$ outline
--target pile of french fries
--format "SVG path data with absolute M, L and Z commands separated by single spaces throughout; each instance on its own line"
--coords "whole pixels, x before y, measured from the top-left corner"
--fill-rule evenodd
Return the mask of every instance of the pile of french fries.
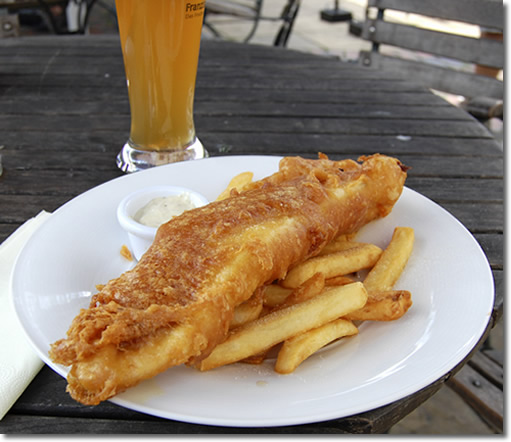
M 405 290 L 394 290 L 394 286 L 401 275 L 412 252 L 414 241 L 414 230 L 408 227 L 396 227 L 389 243 L 384 250 L 373 244 L 357 242 L 354 235 L 341 235 L 326 246 L 319 255 L 309 259 L 291 269 L 285 279 L 258 289 L 250 298 L 235 309 L 228 338 L 216 347 L 208 357 L 201 361 L 198 368 L 203 371 L 237 362 L 262 363 L 272 351 L 277 354 L 274 370 L 282 375 L 292 373 L 302 362 L 325 346 L 341 338 L 357 335 L 360 321 L 391 321 L 401 318 L 412 305 L 410 292 Z M 235 177 L 218 199 L 227 198 L 233 189 L 240 192 L 252 178 L 248 172 Z M 359 277 L 362 273 L 366 274 L 365 278 Z

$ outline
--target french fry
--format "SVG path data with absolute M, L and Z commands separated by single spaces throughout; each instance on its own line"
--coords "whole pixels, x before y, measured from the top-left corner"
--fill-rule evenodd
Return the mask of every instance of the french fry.
M 414 241 L 414 229 L 407 227 L 396 227 L 393 233 L 392 239 L 381 255 L 380 259 L 369 272 L 364 281 L 364 285 L 369 293 L 380 292 L 391 290 L 401 275 L 412 252 Z
M 343 276 L 339 276 L 331 278 L 325 280 L 325 286 L 339 286 L 349 284 L 357 281 L 351 277 L 342 275 Z
M 337 319 L 317 328 L 308 331 L 304 333 L 293 337 L 285 341 L 279 352 L 275 366 L 275 371 L 281 374 L 287 374 L 291 373 L 306 359 L 318 350 L 333 341 L 342 337 L 355 335 L 359 331 L 351 321 L 343 319 Z
M 292 289 L 285 288 L 277 284 L 271 284 L 264 287 L 263 292 L 263 305 L 270 307 L 274 307 L 280 304 L 292 293 Z
M 297 288 L 293 290 L 291 294 L 279 305 L 274 308 L 282 309 L 298 303 L 303 302 L 311 298 L 320 294 L 323 290 L 325 286 L 325 276 L 321 273 L 316 273 L 310 278 Z
M 263 309 L 263 292 L 262 288 L 256 290 L 254 294 L 247 300 L 239 305 L 234 309 L 233 317 L 229 325 L 229 329 L 233 329 L 253 320 L 257 319 L 261 313 Z
M 296 266 L 290 270 L 285 278 L 280 284 L 287 288 L 296 288 L 316 273 L 320 272 L 324 274 L 326 279 L 355 272 L 363 269 L 372 267 L 378 260 L 383 250 L 372 244 L 366 244 L 364 245 L 323 256 L 316 256 Z
M 236 362 L 261 352 L 287 339 L 336 319 L 362 307 L 367 299 L 367 293 L 362 283 L 359 282 L 347 285 L 325 289 L 321 294 L 306 301 L 271 313 L 234 330 L 225 341 L 217 346 L 210 355 L 199 363 L 198 368 L 202 371 L 209 370 L 224 365 Z
M 325 286 L 325 279 L 323 274 L 317 273 L 307 280 L 301 285 L 294 289 L 284 288 L 277 284 L 272 284 L 264 287 L 263 292 L 263 304 L 272 309 L 286 307 L 299 302 L 302 302 L 320 293 Z
M 296 289 L 292 290 L 290 294 L 279 304 L 275 306 L 267 312 L 263 312 L 261 316 L 305 301 L 321 293 L 325 286 L 325 281 L 324 277 L 321 273 L 317 273 L 302 285 Z M 252 364 L 260 364 L 265 361 L 266 356 L 270 349 L 268 349 L 262 352 L 244 359 L 241 362 Z
M 405 290 L 393 290 L 391 291 L 374 293 L 368 297 L 367 303 L 360 309 L 352 312 L 345 316 L 344 319 L 366 321 L 364 320 L 379 321 L 392 321 L 401 318 L 408 310 L 412 306 L 411 293 Z
M 321 251 L 317 256 L 322 256 L 337 252 L 346 250 L 367 244 L 363 243 L 344 239 L 345 237 L 341 236 L 327 244 Z
M 257 354 L 253 355 L 241 360 L 240 362 L 253 365 L 258 365 L 262 364 L 265 360 L 271 348 L 266 350 L 265 350 Z
M 228 198 L 231 194 L 231 190 L 236 189 L 240 193 L 246 185 L 252 182 L 253 176 L 253 172 L 242 172 L 232 178 L 226 189 L 217 197 L 217 201 L 222 200 Z

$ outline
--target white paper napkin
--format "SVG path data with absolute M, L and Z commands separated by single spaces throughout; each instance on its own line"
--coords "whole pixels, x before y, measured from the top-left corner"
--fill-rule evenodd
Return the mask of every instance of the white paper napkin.
M 29 343 L 15 314 L 11 299 L 11 276 L 15 261 L 20 251 L 35 230 L 49 217 L 50 213 L 42 211 L 34 218 L 27 221 L 0 245 L 0 421 L 43 366 L 43 363 Z

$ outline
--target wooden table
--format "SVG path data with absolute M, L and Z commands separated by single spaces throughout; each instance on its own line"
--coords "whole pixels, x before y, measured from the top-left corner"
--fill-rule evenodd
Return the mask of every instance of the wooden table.
M 395 156 L 411 167 L 406 185 L 445 207 L 472 232 L 488 256 L 497 286 L 495 308 L 489 330 L 501 315 L 503 294 L 503 152 L 488 130 L 465 113 L 409 81 L 331 59 L 278 48 L 205 41 L 202 46 L 196 94 L 195 115 L 197 133 L 211 155 L 254 154 L 315 156 L 319 150 L 336 159 L 378 152 Z M 0 181 L 0 243 L 25 221 L 43 209 L 53 211 L 70 199 L 95 186 L 122 175 L 115 165 L 115 157 L 129 134 L 130 114 L 120 45 L 116 36 L 50 36 L 0 40 L 0 143 L 4 169 Z M 130 411 L 110 403 L 88 408 L 75 402 L 65 393 L 65 380 L 45 366 L 0 424 L 0 432 L 81 433 L 307 433 L 384 432 L 438 390 L 453 373 L 447 374 L 423 390 L 392 404 L 360 415 L 332 421 L 293 427 L 246 429 L 202 426 L 165 420 Z

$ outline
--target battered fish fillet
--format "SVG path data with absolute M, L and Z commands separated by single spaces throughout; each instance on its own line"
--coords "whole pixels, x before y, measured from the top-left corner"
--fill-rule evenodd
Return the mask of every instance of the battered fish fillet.
M 380 155 L 360 158 L 361 164 L 350 160 L 334 162 L 321 155 L 318 160 L 289 157 L 282 159 L 277 173 L 251 185 L 250 189 L 225 199 L 184 213 L 158 228 L 154 243 L 133 269 L 110 281 L 93 297 L 88 309 L 83 309 L 72 322 L 66 337 L 52 345 L 49 354 L 54 363 L 70 366 L 67 389 L 73 398 L 84 404 L 97 404 L 173 366 L 185 363 L 193 365 L 208 355 L 216 345 L 225 339 L 235 306 L 248 299 L 262 285 L 284 277 L 290 267 L 318 253 L 335 235 L 356 231 L 369 222 L 388 214 L 401 194 L 406 177 L 406 168 L 396 159 Z

